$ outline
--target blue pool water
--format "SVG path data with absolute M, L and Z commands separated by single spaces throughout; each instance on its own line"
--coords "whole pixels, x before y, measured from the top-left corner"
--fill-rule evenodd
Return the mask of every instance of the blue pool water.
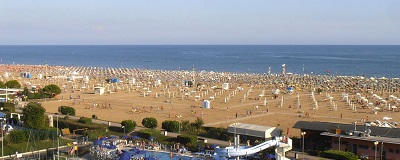
M 146 153 L 142 154 L 138 154 L 134 155 L 135 158 L 144 157 L 152 157 L 148 159 L 150 159 L 155 158 L 153 159 L 162 160 L 202 160 L 206 158 L 202 157 L 195 157 L 183 156 L 178 154 L 174 154 L 172 158 L 170 158 L 170 153 L 164 152 L 158 152 L 146 151 Z M 214 158 L 210 158 L 208 159 L 212 159 Z

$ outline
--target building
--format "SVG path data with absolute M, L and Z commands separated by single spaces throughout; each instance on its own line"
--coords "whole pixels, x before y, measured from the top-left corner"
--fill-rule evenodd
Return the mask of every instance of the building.
M 105 91 L 105 88 L 103 87 L 94 87 L 94 94 L 101 95 L 103 95 Z
M 399 159 L 396 157 L 400 157 L 400 128 L 390 128 L 384 127 L 370 126 L 365 124 L 361 125 L 353 124 L 348 124 L 325 122 L 320 122 L 298 121 L 293 128 L 301 129 L 301 132 L 305 132 L 305 138 L 308 140 L 304 142 L 307 147 L 306 143 L 317 143 L 319 142 L 314 142 L 310 139 L 317 139 L 321 142 L 327 142 L 330 144 L 330 148 L 336 150 L 348 151 L 352 152 L 356 154 L 360 157 L 362 156 L 372 158 L 377 157 L 377 159 Z
M 252 124 L 239 123 L 235 123 L 228 126 L 228 132 L 231 133 L 248 137 L 255 137 L 260 138 L 264 140 L 268 140 L 273 138 L 274 137 L 282 136 L 281 135 L 281 131 L 279 128 L 273 127 L 256 125 Z

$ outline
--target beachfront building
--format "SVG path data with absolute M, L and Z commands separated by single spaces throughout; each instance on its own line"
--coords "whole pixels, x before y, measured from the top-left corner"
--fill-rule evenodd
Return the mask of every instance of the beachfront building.
M 400 128 L 392 128 L 372 126 L 366 125 L 348 124 L 325 122 L 318 122 L 300 121 L 295 124 L 293 128 L 297 128 L 306 133 L 304 142 L 306 150 L 313 150 L 313 147 L 323 144 L 324 145 L 329 145 L 329 147 L 323 149 L 330 149 L 353 152 L 360 157 L 368 157 L 373 159 L 377 156 L 377 159 L 396 159 L 396 157 L 400 157 Z
M 246 141 L 250 139 L 252 138 L 250 137 L 256 138 L 260 138 L 263 140 L 269 140 L 273 138 L 273 137 L 277 137 L 281 136 L 281 129 L 275 127 L 265 126 L 256 125 L 252 124 L 238 123 L 234 123 L 228 126 L 228 132 L 237 135 L 241 135 Z

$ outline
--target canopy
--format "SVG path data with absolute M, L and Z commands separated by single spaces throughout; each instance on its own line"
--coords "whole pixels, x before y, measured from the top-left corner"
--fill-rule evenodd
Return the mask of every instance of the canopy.
M 132 155 L 133 155 L 133 153 L 129 151 L 122 150 L 123 153 L 121 154 L 119 160 L 130 160 Z
M 280 134 L 281 133 L 279 128 L 267 126 L 263 126 L 251 124 L 237 123 L 235 123 L 228 126 L 228 131 L 229 133 L 233 133 L 250 136 L 263 138 L 268 139 L 270 138 L 279 136 Z
M 6 116 L 6 114 L 2 112 L 0 112 L 0 116 L 1 118 Z

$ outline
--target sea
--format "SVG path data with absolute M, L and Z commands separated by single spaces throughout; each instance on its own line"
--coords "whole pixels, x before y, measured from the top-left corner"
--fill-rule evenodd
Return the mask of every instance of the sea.
M 37 65 L 72 66 L 82 66 L 124 68 L 148 69 L 161 70 L 187 70 L 224 72 L 272 74 L 280 74 L 284 64 L 287 72 L 296 74 L 325 75 L 378 77 L 400 78 L 400 45 L 25 45 L 2 45 L 0 48 L 0 64 L 14 65 L 12 64 Z

